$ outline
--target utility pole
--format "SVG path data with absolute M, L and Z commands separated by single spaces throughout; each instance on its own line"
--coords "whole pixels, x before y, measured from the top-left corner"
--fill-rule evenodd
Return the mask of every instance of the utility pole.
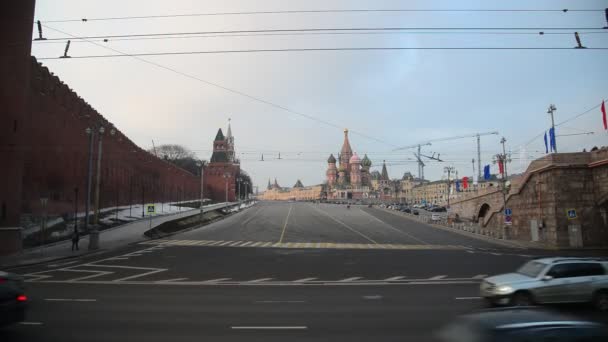
M 77 232 L 77 228 L 78 216 L 77 217 L 78 211 L 78 187 L 75 187 L 74 190 L 75 198 L 74 203 L 75 201 L 74 214 L 74 230 L 75 234 Z
M 473 177 L 475 177 L 475 160 L 473 157 L 472 161 L 472 165 Z M 479 178 L 477 178 L 476 177 L 473 181 L 474 184 L 476 189 L 477 189 L 477 185 L 479 181 Z M 479 175 L 477 176 L 479 177 Z
M 553 146 L 555 153 L 557 153 L 556 134 L 555 130 L 554 117 L 554 112 L 556 109 L 556 108 L 554 104 L 550 104 L 547 113 L 550 114 L 551 118 L 551 122 L 553 134 L 553 138 L 554 138 L 553 142 Z M 504 145 L 503 143 L 503 147 L 504 149 Z
M 500 141 L 501 145 L 502 143 L 503 152 L 502 156 L 503 158 L 504 178 L 506 181 L 507 175 L 507 157 L 505 147 L 506 140 L 503 136 Z
M 478 172 L 477 177 L 478 180 L 481 179 L 481 154 L 480 139 L 480 135 L 479 132 L 476 136 L 477 142 L 477 150 Z M 473 165 L 474 163 L 474 158 L 473 160 Z M 474 169 L 474 166 L 473 167 Z
M 447 207 L 449 211 L 450 205 L 450 193 L 451 181 L 450 179 L 451 175 L 455 170 L 456 169 L 452 166 L 447 166 L 443 168 L 446 173 L 447 171 Z

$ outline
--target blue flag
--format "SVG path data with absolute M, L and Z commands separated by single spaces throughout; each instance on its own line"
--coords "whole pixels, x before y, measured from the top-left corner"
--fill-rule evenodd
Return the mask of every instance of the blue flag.
M 455 182 L 456 192 L 460 192 L 460 181 L 458 180 Z
M 552 128 L 549 130 L 550 146 L 552 151 L 555 152 L 556 152 L 556 145 L 555 136 L 555 132 L 554 128 Z
M 484 168 L 484 180 L 489 180 L 490 178 L 490 165 L 485 165 Z
M 545 130 L 544 136 L 544 140 L 545 148 L 546 152 L 544 153 L 548 154 L 548 146 L 547 133 Z

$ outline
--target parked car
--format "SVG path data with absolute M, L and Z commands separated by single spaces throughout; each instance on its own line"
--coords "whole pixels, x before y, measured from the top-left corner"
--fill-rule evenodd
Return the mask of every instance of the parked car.
M 412 213 L 414 215 L 419 215 L 419 211 L 417 210 L 413 210 Z
M 412 212 L 411 208 L 407 207 L 403 209 L 403 212 L 407 213 L 411 213 Z
M 491 304 L 519 306 L 537 304 L 554 303 L 590 302 L 600 311 L 608 312 L 608 259 L 599 258 L 553 257 L 531 260 L 520 267 L 516 272 L 498 275 L 486 278 L 481 282 L 480 291 L 481 295 Z
M 0 326 L 7 325 L 23 321 L 25 318 L 27 298 L 25 294 L 25 289 L 23 279 L 21 276 L 14 274 L 0 271 Z
M 434 212 L 447 212 L 447 209 L 444 207 L 434 207 L 429 211 Z
M 536 341 L 608 341 L 608 331 L 605 325 L 598 323 L 586 321 L 565 315 L 529 307 L 521 308 L 510 308 L 490 309 L 462 316 L 441 330 L 438 335 L 440 341 L 452 342 L 469 341 L 482 342 L 486 341 L 509 342 Z

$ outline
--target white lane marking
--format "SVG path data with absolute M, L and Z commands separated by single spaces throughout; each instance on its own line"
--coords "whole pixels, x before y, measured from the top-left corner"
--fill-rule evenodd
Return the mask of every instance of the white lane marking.
M 227 246 L 231 246 L 230 247 L 238 245 L 242 243 L 242 241 L 239 241 L 235 242 Z
M 219 244 L 219 246 L 223 246 L 233 243 L 233 241 L 226 241 L 226 242 Z
M 166 282 L 183 281 L 189 279 L 187 278 L 173 278 L 175 279 L 160 280 L 156 282 Z
M 245 282 L 248 283 L 256 283 L 268 281 L 274 279 L 272 278 L 262 278 L 258 279 L 252 280 Z
M 474 275 L 473 279 L 482 279 L 488 276 L 486 275 L 488 274 L 479 274 L 475 276 Z
M 315 248 L 321 248 L 321 243 L 317 243 Z
M 282 243 L 283 241 L 284 236 L 286 231 L 286 229 L 290 215 L 291 211 L 292 211 L 293 205 L 290 205 L 290 207 L 287 214 L 280 238 L 278 242 L 278 243 Z
M 418 238 L 417 238 L 410 234 L 398 229 L 369 213 L 368 213 L 361 209 L 358 209 L 362 212 L 370 216 L 384 225 L 389 228 L 410 238 L 419 242 L 423 244 L 428 244 L 426 245 L 430 244 L 426 242 Z
M 53 264 L 46 266 L 50 268 L 55 267 L 59 267 L 68 265 L 73 264 L 79 262 L 77 261 L 72 261 L 70 262 L 63 263 L 57 264 Z
M 19 322 L 19 324 L 24 325 L 43 325 L 43 323 L 41 322 Z
M 468 253 L 474 254 L 475 252 L 470 250 L 466 250 L 467 254 Z
M 375 244 L 379 243 L 364 234 L 355 229 L 351 227 L 345 223 L 335 218 L 328 213 L 313 206 L 314 209 L 330 218 L 348 229 L 353 232 L 359 235 L 369 241 Z
M 267 242 L 260 247 L 266 247 L 273 244 L 273 242 Z
M 131 279 L 137 278 L 165 271 L 168 269 L 156 269 L 156 270 L 135 275 L 113 280 L 114 282 L 118 282 Z
M 338 281 L 340 282 L 348 282 L 358 280 L 364 278 L 362 277 L 349 277 L 351 278 L 347 278 L 340 280 Z
M 231 329 L 236 330 L 304 330 L 308 329 L 307 326 L 232 326 Z
M 481 297 L 455 297 L 455 300 L 474 300 L 481 299 Z
M 218 245 L 222 243 L 224 243 L 224 241 L 222 240 L 220 241 L 215 241 L 209 244 L 208 246 L 214 246 Z
M 48 298 L 43 300 L 48 301 L 58 301 L 75 302 L 95 302 L 98 300 L 96 299 L 82 299 L 64 298 Z
M 489 253 L 496 256 L 500 256 L 503 254 L 501 253 Z
M 317 279 L 317 277 L 309 277 L 311 278 L 306 278 L 295 280 L 292 282 L 299 283 L 311 281 Z
M 368 300 L 378 300 L 384 298 L 380 295 L 366 295 L 368 296 L 364 296 L 361 298 Z
M 204 281 L 201 283 L 216 283 L 229 280 L 232 278 L 216 278 L 218 279 L 213 279 Z
M 109 260 L 127 260 L 130 258 L 126 257 L 115 257 L 108 259 Z
M 261 245 L 265 242 L 257 242 L 253 244 L 249 247 L 256 247 Z
M 98 271 L 78 270 L 69 270 L 65 269 L 64 271 L 81 272 L 94 273 L 96 274 L 80 277 L 79 277 L 67 280 L 66 282 L 72 282 L 89 279 L 92 278 L 110 274 L 112 274 L 115 272 L 103 271 Z
M 288 304 L 295 303 L 304 303 L 307 301 L 299 300 L 262 300 L 260 301 L 255 301 L 254 303 L 266 304 L 275 303 L 290 303 Z
M 401 280 L 407 277 L 403 276 L 396 276 L 394 277 L 393 277 L 385 279 L 385 281 L 394 281 Z
M 447 277 L 447 275 L 438 275 L 433 277 L 427 278 L 430 280 L 439 280 Z
M 247 242 L 241 245 L 240 247 L 244 247 L 252 244 L 253 242 L 254 241 L 251 241 Z

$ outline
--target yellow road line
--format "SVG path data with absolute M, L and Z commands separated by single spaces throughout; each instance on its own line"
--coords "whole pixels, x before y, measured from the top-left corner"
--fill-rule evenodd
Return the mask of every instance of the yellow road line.
M 290 205 L 290 206 L 287 217 L 286 218 L 283 228 L 280 238 L 278 242 L 281 243 L 282 243 L 286 229 L 290 215 L 291 211 L 293 207 L 293 205 Z

